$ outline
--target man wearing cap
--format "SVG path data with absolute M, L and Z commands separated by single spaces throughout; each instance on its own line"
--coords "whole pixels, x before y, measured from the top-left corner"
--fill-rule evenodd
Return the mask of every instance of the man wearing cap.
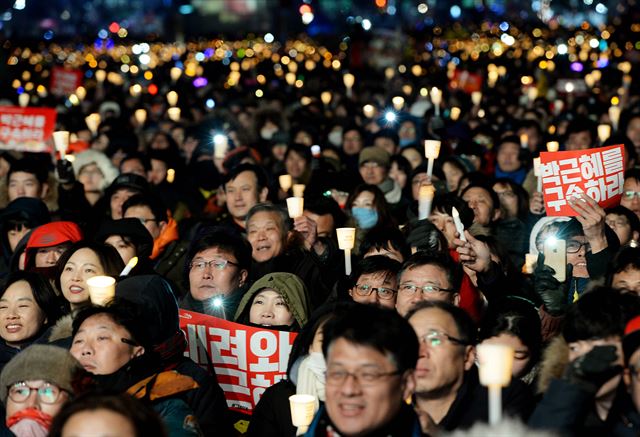
M 361 176 L 365 183 L 378 186 L 384 194 L 387 202 L 392 205 L 399 203 L 402 195 L 402 190 L 398 184 L 388 176 L 390 164 L 390 156 L 388 152 L 380 147 L 373 146 L 365 148 L 360 152 L 359 159 L 359 171 Z
M 126 173 L 118 176 L 107 190 L 107 198 L 109 202 L 109 209 L 111 218 L 115 220 L 123 218 L 123 214 L 122 207 L 125 201 L 135 194 L 148 194 L 149 190 L 149 186 L 146 179 L 136 174 L 130 173 Z
M 83 370 L 79 364 L 67 350 L 56 346 L 46 345 L 33 345 L 16 355 L 4 368 L 0 376 L 0 397 L 6 410 L 6 427 L 17 436 L 46 436 L 54 418 L 72 395 L 72 379 Z

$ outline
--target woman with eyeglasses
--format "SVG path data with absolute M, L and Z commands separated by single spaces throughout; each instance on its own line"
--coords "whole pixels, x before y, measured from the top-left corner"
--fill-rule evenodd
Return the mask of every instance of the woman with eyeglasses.
M 199 427 L 193 411 L 183 397 L 200 386 L 192 378 L 176 371 L 165 371 L 159 355 L 154 351 L 151 343 L 152 327 L 145 326 L 141 318 L 140 309 L 133 304 L 122 300 L 116 300 L 104 307 L 88 307 L 78 313 L 73 323 L 73 338 L 70 351 L 84 369 L 91 374 L 92 383 L 99 389 L 108 390 L 112 393 L 127 393 L 151 405 L 160 416 L 170 436 L 181 436 L 200 435 Z
M 0 398 L 4 405 L 6 412 L 4 424 L 6 428 L 0 431 L 3 435 L 9 435 L 39 437 L 46 437 L 53 420 L 63 406 L 72 396 L 72 381 L 83 372 L 79 364 L 66 349 L 56 346 L 39 344 L 28 347 L 13 358 L 4 368 L 0 377 Z

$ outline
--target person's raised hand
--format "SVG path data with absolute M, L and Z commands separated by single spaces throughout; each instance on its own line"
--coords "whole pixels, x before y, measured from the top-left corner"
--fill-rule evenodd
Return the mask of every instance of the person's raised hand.
M 545 213 L 544 198 L 542 192 L 534 192 L 530 198 L 529 205 L 530 212 L 535 215 L 541 215 Z
M 294 218 L 294 229 L 298 232 L 303 235 L 306 250 L 311 250 L 316 243 L 318 239 L 317 234 L 317 226 L 316 222 L 307 216 L 304 215 Z
M 568 201 L 573 210 L 578 214 L 577 219 L 582 226 L 584 234 L 590 244 L 593 253 L 599 252 L 607 247 L 607 242 L 605 234 L 605 222 L 606 214 L 603 208 L 593 199 L 584 193 L 580 193 Z
M 482 273 L 488 271 L 491 263 L 491 253 L 489 247 L 486 243 L 476 239 L 469 232 L 465 230 L 465 236 L 468 241 L 464 241 L 459 238 L 454 239 L 453 244 L 460 257 L 460 262 L 466 267 L 476 272 Z
M 568 301 L 569 285 L 571 281 L 573 265 L 567 264 L 566 278 L 565 282 L 558 281 L 554 276 L 555 270 L 544 263 L 544 254 L 540 253 L 538 259 L 536 267 L 534 271 L 534 290 L 543 302 L 546 312 L 555 317 L 563 315 L 568 307 Z
M 72 164 L 71 162 L 65 159 L 58 159 L 56 165 L 56 169 L 59 182 L 66 188 L 71 185 L 73 185 L 76 180 Z

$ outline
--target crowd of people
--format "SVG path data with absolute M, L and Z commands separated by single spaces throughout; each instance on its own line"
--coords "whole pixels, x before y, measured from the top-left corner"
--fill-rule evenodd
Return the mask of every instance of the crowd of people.
M 334 88 L 328 101 L 318 93 L 301 103 L 292 90 L 258 99 L 255 94 L 232 89 L 216 91 L 216 111 L 206 111 L 202 105 L 183 106 L 182 117 L 169 116 L 164 94 L 134 100 L 126 88 L 93 82 L 83 105 L 60 110 L 56 130 L 70 130 L 73 138 L 65 156 L 14 150 L 0 152 L 0 398 L 5 408 L 4 434 L 22 436 L 132 435 L 205 435 L 294 436 L 306 431 L 293 427 L 288 396 L 309 393 L 317 397 L 317 413 L 305 434 L 309 436 L 419 436 L 464 430 L 488 422 L 487 388 L 480 384 L 475 347 L 482 344 L 508 345 L 515 351 L 511 383 L 501 391 L 504 414 L 516 420 L 517 435 L 592 434 L 627 436 L 640 434 L 640 175 L 636 167 L 640 146 L 640 103 L 635 82 L 625 86 L 620 121 L 610 119 L 605 103 L 618 91 L 617 84 L 602 83 L 598 93 L 519 99 L 520 88 L 484 86 L 479 102 L 460 89 L 445 89 L 442 101 L 432 101 L 400 79 L 388 89 Z M 259 328 L 296 332 L 285 378 L 266 390 L 250 416 L 230 411 L 212 368 L 202 368 L 184 355 L 186 340 L 179 323 L 180 308 Z M 586 194 L 568 201 L 576 217 L 546 217 L 544 197 L 537 187 L 532 162 L 552 139 L 559 142 L 561 150 L 579 151 L 607 145 L 623 145 L 625 174 L 620 204 L 605 210 Z M 104 306 L 92 305 L 87 280 L 97 275 L 117 278 L 115 298 Z M 566 267 L 546 265 L 544 246 L 549 237 L 566 241 Z M 341 226 L 357 229 L 349 274 L 335 233 Z M 285 201 L 303 184 L 304 214 L 290 218 Z M 425 185 L 436 191 L 428 218 L 419 217 L 419 196 Z M 427 138 L 441 141 L 440 152 L 431 172 L 422 145 Z M 394 111 L 386 105 L 404 85 L 412 90 Z M 85 116 L 96 111 L 102 120 L 94 131 L 85 122 Z M 607 138 L 598 138 L 598 124 L 613 125 Z M 195 102 L 197 90 L 184 88 L 180 98 Z M 139 261 L 127 275 L 120 274 L 135 256 Z M 145 119 L 133 115 L 142 108 Z

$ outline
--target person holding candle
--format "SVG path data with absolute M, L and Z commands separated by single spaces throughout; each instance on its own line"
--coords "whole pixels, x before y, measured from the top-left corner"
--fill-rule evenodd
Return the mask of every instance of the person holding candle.
M 413 328 L 420 341 L 419 358 L 416 367 L 416 387 L 413 397 L 413 403 L 419 415 L 423 417 L 423 431 L 430 435 L 442 431 L 450 431 L 467 428 L 479 421 L 487 421 L 488 415 L 487 388 L 480 384 L 475 363 L 476 326 L 466 312 L 448 302 L 436 301 L 427 301 L 418 303 L 405 317 Z M 533 399 L 525 384 L 515 379 L 502 393 L 505 414 L 522 418 L 527 417 L 533 406 Z

